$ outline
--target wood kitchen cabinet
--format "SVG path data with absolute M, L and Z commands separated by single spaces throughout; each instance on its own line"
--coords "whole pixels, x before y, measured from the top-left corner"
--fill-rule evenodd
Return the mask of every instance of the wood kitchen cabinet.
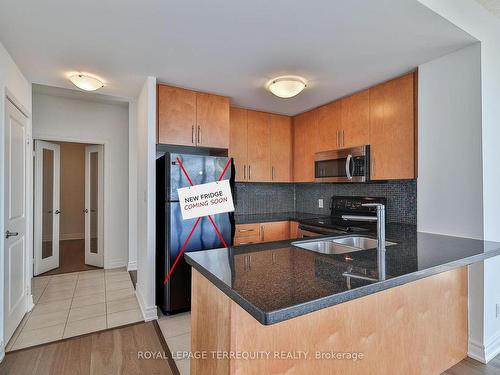
M 290 238 L 290 221 L 281 221 L 279 222 L 271 222 L 247 224 L 236 224 L 235 234 L 233 242 L 234 246 L 267 242 L 285 240 Z
M 293 178 L 295 182 L 314 182 L 314 155 L 317 149 L 317 142 L 318 126 L 317 122 L 318 118 L 318 110 L 312 110 L 299 115 L 295 116 L 293 120 Z
M 415 165 L 415 106 L 416 98 L 414 72 L 376 86 L 370 89 L 370 123 L 371 167 L 371 180 L 406 179 L 416 178 Z
M 369 90 L 365 90 L 345 98 L 341 99 L 341 129 L 339 129 L 339 138 L 340 148 L 346 148 L 360 146 L 369 144 L 369 121 L 370 117 L 369 102 L 369 98 L 370 94 Z
M 291 118 L 288 116 L 270 114 L 270 153 L 271 175 L 271 182 L 291 182 L 292 150 L 292 135 Z
M 276 115 L 268 113 L 238 108 L 230 108 L 230 131 L 229 156 L 234 158 L 236 173 L 235 179 L 239 182 L 291 182 L 291 167 L 292 153 L 291 118 L 287 116 Z
M 161 144 L 168 144 L 218 148 L 228 148 L 229 142 L 229 98 L 221 96 L 197 92 L 190 90 L 159 84 L 157 90 L 158 117 L 157 122 L 157 142 Z
M 316 152 L 335 150 L 341 148 L 341 135 L 340 131 L 342 127 L 341 120 L 342 119 L 341 112 L 342 108 L 341 101 L 336 101 L 317 108 L 318 135 L 317 140 Z

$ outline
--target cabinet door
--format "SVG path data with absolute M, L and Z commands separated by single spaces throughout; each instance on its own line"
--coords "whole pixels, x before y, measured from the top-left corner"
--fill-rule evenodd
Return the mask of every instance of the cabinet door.
M 248 110 L 247 115 L 248 154 L 247 158 L 248 162 L 248 181 L 257 182 L 267 182 L 271 180 L 270 155 L 270 114 L 262 112 Z
M 369 143 L 369 90 L 365 90 L 345 98 L 341 100 L 341 119 L 342 125 L 340 141 L 341 141 L 341 148 L 345 148 L 365 145 Z
M 318 116 L 318 142 L 316 148 L 318 152 L 321 151 L 335 150 L 340 148 L 340 142 L 341 138 L 339 132 L 341 129 L 341 101 L 336 101 L 317 108 Z
M 291 117 L 272 114 L 270 116 L 270 136 L 271 170 L 271 181 L 276 182 L 291 182 L 292 146 L 292 136 Z
M 290 239 L 294 239 L 298 238 L 298 227 L 299 223 L 295 221 L 290 221 L 289 224 L 289 229 L 290 233 L 289 237 Z
M 293 177 L 295 182 L 314 182 L 314 154 L 316 149 L 317 135 L 317 111 L 313 110 L 294 117 L 293 122 Z
M 247 110 L 238 108 L 230 108 L 230 129 L 229 152 L 229 156 L 234 159 L 235 173 L 235 181 L 247 181 L 247 138 L 248 140 L 247 131 Z
M 203 93 L 196 93 L 196 122 L 197 144 L 198 146 L 218 148 L 228 148 L 229 144 L 229 99 L 226 97 Z
M 277 222 L 261 223 L 261 236 L 262 242 L 266 242 L 284 240 L 288 239 L 290 234 L 289 229 L 289 221 L 280 221 L 282 222 Z
M 158 85 L 158 118 L 157 141 L 161 144 L 170 144 L 194 146 L 196 143 L 195 137 L 196 115 L 196 94 L 194 91 L 162 85 Z
M 413 73 L 377 86 L 370 89 L 370 133 L 371 155 L 371 179 L 376 180 L 403 179 L 410 179 L 415 178 L 415 126 L 414 77 Z

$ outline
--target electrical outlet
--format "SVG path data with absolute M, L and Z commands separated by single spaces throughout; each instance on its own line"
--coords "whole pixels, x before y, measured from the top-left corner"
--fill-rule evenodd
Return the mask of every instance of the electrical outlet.
M 318 199 L 318 204 L 319 208 L 323 208 L 323 199 Z
M 496 305 L 496 318 L 499 318 L 500 316 L 500 305 L 498 302 Z

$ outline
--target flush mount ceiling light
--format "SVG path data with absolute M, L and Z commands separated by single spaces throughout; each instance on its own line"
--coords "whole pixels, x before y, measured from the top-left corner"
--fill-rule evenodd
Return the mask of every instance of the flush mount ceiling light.
M 76 86 L 81 89 L 87 91 L 94 91 L 103 87 L 104 87 L 104 85 L 102 81 L 95 77 L 89 75 L 81 74 L 76 74 L 69 76 L 70 81 Z
M 283 98 L 291 98 L 297 95 L 305 89 L 307 82 L 304 78 L 297 76 L 282 76 L 273 79 L 268 82 L 267 85 L 268 90 L 276 96 Z

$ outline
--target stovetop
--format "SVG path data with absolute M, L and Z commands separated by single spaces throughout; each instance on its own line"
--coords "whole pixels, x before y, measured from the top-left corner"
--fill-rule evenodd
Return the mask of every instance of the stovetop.
M 364 222 L 359 222 L 348 220 L 344 220 L 339 217 L 328 216 L 318 217 L 318 218 L 303 220 L 299 221 L 300 224 L 306 225 L 312 227 L 319 227 L 337 230 L 341 232 L 365 232 L 369 231 L 373 228 L 373 224 Z

